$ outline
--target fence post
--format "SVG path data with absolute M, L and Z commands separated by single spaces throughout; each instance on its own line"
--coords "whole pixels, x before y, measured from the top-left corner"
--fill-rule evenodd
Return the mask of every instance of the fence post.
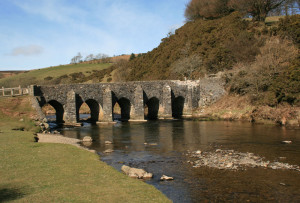
M 2 87 L 2 96 L 5 96 L 4 89 L 4 87 Z
M 23 94 L 23 92 L 21 86 L 21 85 L 19 85 L 19 93 L 22 97 Z
M 14 96 L 14 92 L 12 87 L 11 90 L 11 96 Z

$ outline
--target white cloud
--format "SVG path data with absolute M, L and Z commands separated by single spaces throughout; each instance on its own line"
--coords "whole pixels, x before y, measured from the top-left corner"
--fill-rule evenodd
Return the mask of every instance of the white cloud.
M 9 55 L 16 56 L 21 56 L 21 55 L 25 56 L 29 56 L 38 55 L 42 53 L 43 53 L 44 50 L 43 47 L 42 47 L 38 45 L 29 45 L 25 46 L 22 46 L 14 48 Z

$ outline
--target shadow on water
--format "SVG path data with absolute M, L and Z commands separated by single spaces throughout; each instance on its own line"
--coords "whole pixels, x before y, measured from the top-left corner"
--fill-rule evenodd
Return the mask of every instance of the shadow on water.
M 25 192 L 23 188 L 0 188 L 0 202 L 4 202 L 16 200 L 20 199 L 28 194 L 29 193 Z
M 220 170 L 203 167 L 194 169 L 188 162 L 191 158 L 186 156 L 188 151 L 213 151 L 217 149 L 230 149 L 242 152 L 251 152 L 271 161 L 276 161 L 280 157 L 285 157 L 284 163 L 300 165 L 300 129 L 289 129 L 276 126 L 253 125 L 249 123 L 229 122 L 198 122 L 178 120 L 173 121 L 150 121 L 143 123 L 118 122 L 113 125 L 105 125 L 99 126 L 86 124 L 80 128 L 61 129 L 64 136 L 81 139 L 85 136 L 91 136 L 94 142 L 86 146 L 97 151 L 103 161 L 119 170 L 123 164 L 138 168 L 142 168 L 149 172 L 154 173 L 154 178 L 146 182 L 153 185 L 167 196 L 174 202 L 229 201 L 248 201 L 252 202 L 265 201 L 273 201 L 296 202 L 300 199 L 300 173 L 296 171 L 276 170 L 259 168 L 249 169 L 245 171 L 234 171 Z M 175 181 L 160 181 L 161 175 L 173 176 Z M 288 145 L 281 144 L 282 140 L 292 140 L 294 144 Z M 113 149 L 113 153 L 103 153 L 108 149 Z M 113 143 L 108 145 L 104 142 L 109 141 Z

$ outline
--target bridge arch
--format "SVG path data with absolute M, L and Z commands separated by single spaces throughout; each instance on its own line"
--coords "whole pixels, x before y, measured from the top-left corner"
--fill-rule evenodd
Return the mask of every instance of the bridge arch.
M 171 97 L 172 113 L 172 117 L 177 118 L 182 118 L 184 109 L 185 98 L 183 96 L 179 96 L 175 97 L 176 96 L 172 93 Z
M 86 105 L 89 109 L 89 111 L 86 111 L 86 109 L 83 109 L 84 114 L 85 113 L 88 113 L 89 115 L 88 121 L 92 122 L 96 122 L 100 119 L 103 112 L 101 104 L 99 103 L 94 99 L 88 99 L 84 100 L 79 96 L 78 95 L 77 104 L 77 119 L 78 121 L 83 120 L 83 117 L 80 115 L 81 111 L 80 111 L 82 107 L 83 107 L 85 103 Z
M 47 102 L 42 106 L 42 108 L 46 106 L 48 104 L 54 108 L 55 112 L 55 119 L 56 123 L 63 123 L 64 109 L 63 105 L 59 102 L 55 100 L 51 100 Z
M 120 114 L 120 119 L 124 121 L 128 121 L 130 119 L 131 105 L 131 104 L 130 100 L 124 97 L 121 98 L 116 100 L 113 104 L 113 120 L 115 120 L 119 119 L 118 114 Z M 119 107 L 120 108 L 120 112 L 117 112 L 117 108 Z
M 144 112 L 145 116 L 145 119 L 150 120 L 156 120 L 158 118 L 159 106 L 159 99 L 155 97 L 153 97 L 151 98 L 146 100 L 145 103 L 145 114 Z

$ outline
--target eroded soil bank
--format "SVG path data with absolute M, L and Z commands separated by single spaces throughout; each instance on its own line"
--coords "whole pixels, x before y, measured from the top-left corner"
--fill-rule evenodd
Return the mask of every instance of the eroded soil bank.
M 262 106 L 257 106 L 251 105 L 247 96 L 240 96 L 226 95 L 221 98 L 213 104 L 209 106 L 205 106 L 199 109 L 195 113 L 195 119 L 202 120 L 218 120 L 241 121 L 247 121 L 260 124 L 269 124 L 285 126 L 300 126 L 300 107 L 296 106 L 292 106 L 287 104 L 283 104 L 276 107 Z

